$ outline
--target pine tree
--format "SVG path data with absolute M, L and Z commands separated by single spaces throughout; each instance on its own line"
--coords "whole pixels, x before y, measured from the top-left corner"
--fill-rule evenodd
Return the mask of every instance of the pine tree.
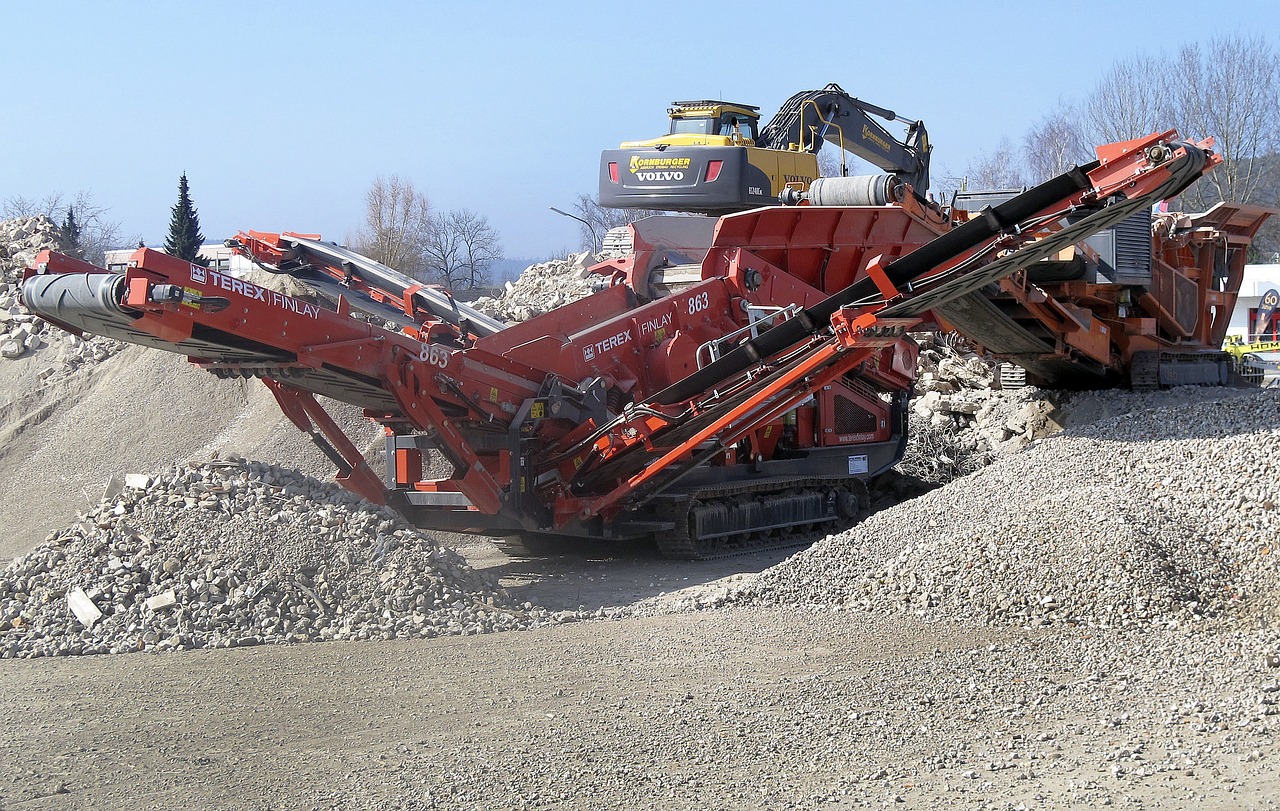
M 209 265 L 207 260 L 197 256 L 204 239 L 199 227 L 198 214 L 190 199 L 187 177 L 184 172 L 180 177 L 178 203 L 173 207 L 169 231 L 164 247 L 165 251 L 186 261 L 205 266 Z
M 81 235 L 81 226 L 76 221 L 73 206 L 68 206 L 65 218 L 59 229 L 58 240 L 62 252 L 68 255 L 79 258 L 83 253 L 80 243 Z

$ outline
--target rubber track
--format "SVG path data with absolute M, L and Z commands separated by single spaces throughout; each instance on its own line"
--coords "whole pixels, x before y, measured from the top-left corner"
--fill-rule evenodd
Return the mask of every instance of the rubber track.
M 714 539 L 718 546 L 726 544 L 732 548 L 709 551 L 696 539 L 688 537 L 690 507 L 696 502 L 763 493 L 840 487 L 855 483 L 865 492 L 866 484 L 863 480 L 844 477 L 823 478 L 793 477 L 755 484 L 732 483 L 704 488 L 657 511 L 660 518 L 674 522 L 677 528 L 655 536 L 659 550 L 666 557 L 691 560 L 716 560 L 761 552 L 803 547 L 834 532 L 852 525 L 865 516 L 863 512 L 854 520 L 838 517 L 817 522 L 817 526 L 802 530 L 797 526 L 782 528 L 783 534 L 758 537 L 759 530 L 748 534 Z

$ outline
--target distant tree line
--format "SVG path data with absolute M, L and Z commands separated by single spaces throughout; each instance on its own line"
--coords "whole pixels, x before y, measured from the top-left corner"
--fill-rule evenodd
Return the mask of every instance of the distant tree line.
M 1064 100 L 1026 131 L 1018 145 L 1005 138 L 993 150 L 970 163 L 961 177 L 939 178 L 953 188 L 1007 188 L 1035 184 L 1093 159 L 1093 146 L 1176 129 L 1183 138 L 1198 140 L 1212 135 L 1223 164 L 1181 194 L 1181 207 L 1189 211 L 1203 210 L 1220 201 L 1276 206 L 1280 179 L 1280 56 L 1264 37 L 1236 35 L 1215 38 L 1204 44 L 1187 44 L 1172 52 L 1119 59 L 1081 101 Z M 1280 222 L 1274 217 L 1258 236 L 1251 251 L 1254 256 L 1269 256 L 1280 249 Z
M 393 175 L 377 178 L 366 193 L 366 214 L 364 226 L 350 241 L 355 249 L 384 264 L 417 279 L 439 284 L 460 292 L 489 286 L 493 263 L 503 258 L 499 235 L 484 216 L 466 209 L 456 209 L 441 213 L 434 212 L 425 193 L 418 190 L 410 180 Z

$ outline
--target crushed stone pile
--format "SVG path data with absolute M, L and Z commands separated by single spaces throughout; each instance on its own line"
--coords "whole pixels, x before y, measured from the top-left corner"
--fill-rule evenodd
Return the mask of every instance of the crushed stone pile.
M 975 354 L 965 343 L 952 336 L 930 333 L 915 336 L 920 348 L 917 380 L 909 418 L 908 446 L 898 471 L 928 484 L 943 484 L 987 466 L 1000 457 L 1016 451 L 1041 438 L 1061 430 L 1055 394 L 1032 386 L 1001 390 L 996 373 L 996 365 Z
M 532 265 L 525 270 L 515 282 L 508 282 L 504 293 L 497 298 L 480 297 L 471 306 L 489 315 L 511 322 L 521 322 L 590 295 L 596 290 L 601 277 L 586 270 L 596 261 L 588 251 L 569 256 L 566 260 L 551 261 Z
M 814 604 L 886 613 L 913 612 L 929 617 L 1028 625 L 1067 623 L 1103 627 L 1168 626 L 1211 618 L 1280 618 L 1280 393 L 1268 391 L 1143 410 L 1108 418 L 1043 440 L 980 471 L 920 497 L 875 514 L 847 532 L 830 537 L 768 571 L 744 589 L 744 600 L 779 604 Z
M 0 657 L 9 658 L 223 647 L 326 640 L 428 637 L 508 630 L 570 619 L 529 605 L 516 606 L 506 592 L 469 567 L 459 555 L 414 530 L 390 509 L 378 508 L 337 487 L 284 468 L 236 459 L 178 466 L 156 477 L 130 475 L 122 491 L 0 572 Z
M 99 337 L 80 338 L 53 327 L 32 313 L 20 302 L 18 293 L 23 273 L 41 250 L 59 250 L 58 226 L 44 215 L 0 221 L 0 360 L 10 360 L 42 354 L 57 362 L 41 371 L 41 380 L 65 377 L 84 365 L 101 362 L 124 347 L 122 342 Z

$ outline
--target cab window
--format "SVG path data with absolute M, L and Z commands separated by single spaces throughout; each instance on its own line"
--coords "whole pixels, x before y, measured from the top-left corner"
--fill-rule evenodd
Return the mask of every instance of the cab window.
M 713 133 L 714 119 L 707 117 L 698 117 L 694 118 L 672 118 L 670 134 L 697 134 L 704 135 Z
M 718 135 L 733 136 L 736 126 L 745 140 L 755 141 L 757 137 L 756 127 L 757 123 L 755 119 L 733 114 L 727 114 L 721 117 Z

